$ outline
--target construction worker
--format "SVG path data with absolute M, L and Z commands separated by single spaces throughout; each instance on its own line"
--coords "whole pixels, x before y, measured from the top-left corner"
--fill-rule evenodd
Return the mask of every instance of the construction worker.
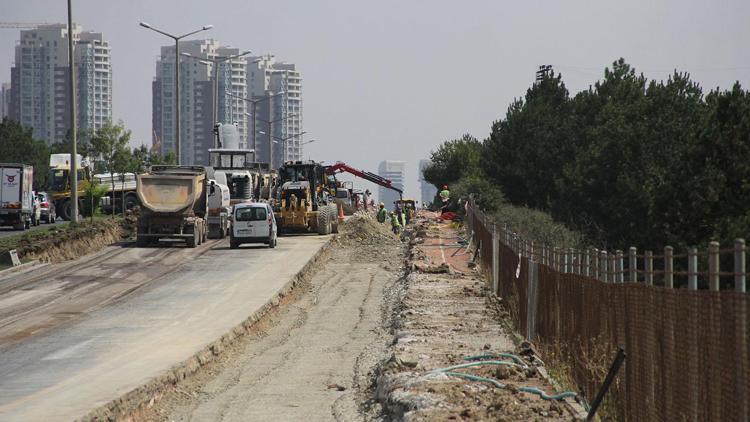
M 394 234 L 399 234 L 401 227 L 401 223 L 400 225 L 399 219 L 395 212 L 391 212 L 390 214 L 391 218 L 391 222 L 392 228 Z
M 450 199 L 450 193 L 447 185 L 443 185 L 443 189 L 440 191 L 439 195 L 441 199 L 442 202 L 445 203 Z
M 386 221 L 387 215 L 387 211 L 383 202 L 382 201 L 379 205 L 379 209 L 377 213 L 377 221 L 381 223 L 385 223 Z

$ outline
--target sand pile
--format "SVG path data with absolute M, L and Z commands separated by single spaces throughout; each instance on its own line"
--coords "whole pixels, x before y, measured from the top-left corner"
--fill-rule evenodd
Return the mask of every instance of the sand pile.
M 361 211 L 358 211 L 341 224 L 339 230 L 339 239 L 343 242 L 355 242 L 365 244 L 396 244 L 400 243 L 398 236 L 392 233 L 389 223 L 379 223 L 375 218 L 373 214 Z

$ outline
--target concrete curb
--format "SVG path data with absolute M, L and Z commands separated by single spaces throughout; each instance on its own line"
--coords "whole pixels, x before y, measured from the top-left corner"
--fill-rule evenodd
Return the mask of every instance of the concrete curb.
M 132 414 L 152 404 L 166 388 L 177 384 L 198 371 L 202 367 L 213 361 L 224 352 L 227 347 L 251 332 L 252 327 L 270 311 L 278 306 L 283 298 L 291 293 L 301 282 L 309 280 L 315 273 L 316 266 L 326 259 L 334 244 L 335 236 L 332 236 L 292 279 L 287 282 L 279 291 L 262 306 L 242 322 L 231 329 L 218 339 L 210 343 L 185 361 L 177 364 L 162 374 L 157 376 L 145 384 L 130 391 L 104 405 L 94 409 L 78 420 L 82 421 L 111 421 L 127 419 Z

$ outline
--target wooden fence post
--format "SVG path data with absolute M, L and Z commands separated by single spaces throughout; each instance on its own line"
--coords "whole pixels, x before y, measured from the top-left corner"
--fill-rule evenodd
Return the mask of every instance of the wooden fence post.
M 664 288 L 673 288 L 674 286 L 673 280 L 674 274 L 673 249 L 674 248 L 670 246 L 666 246 L 664 249 Z
M 709 243 L 708 253 L 709 255 L 708 261 L 709 259 L 709 289 L 713 291 L 719 291 L 720 287 L 719 266 L 719 242 L 713 241 Z
M 637 282 L 637 247 L 630 246 L 628 253 L 628 261 L 629 281 L 635 283 Z
M 737 239 L 735 239 L 734 252 L 734 270 L 735 274 L 734 277 L 735 291 L 740 292 L 746 292 L 746 275 L 745 277 L 746 267 L 745 240 L 740 238 Z
M 653 252 L 648 249 L 645 253 L 645 263 L 644 267 L 645 271 L 645 284 L 650 286 L 653 285 Z
M 697 271 L 698 271 L 697 248 L 688 248 L 688 290 L 697 290 L 697 282 L 698 276 Z

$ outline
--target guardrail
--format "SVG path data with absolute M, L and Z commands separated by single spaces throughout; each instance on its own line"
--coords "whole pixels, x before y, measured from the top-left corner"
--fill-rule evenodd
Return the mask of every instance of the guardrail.
M 491 282 L 493 292 L 505 302 L 508 312 L 518 330 L 566 366 L 587 399 L 591 401 L 606 373 L 606 368 L 619 346 L 626 351 L 628 358 L 607 399 L 608 414 L 620 420 L 750 420 L 750 327 L 748 320 L 750 297 L 746 292 L 745 241 L 737 238 L 733 247 L 722 249 L 717 242 L 711 242 L 705 251 L 692 248 L 678 255 L 668 246 L 659 256 L 648 250 L 641 254 L 633 247 L 626 252 L 591 249 L 581 250 L 538 244 L 523 238 L 506 226 L 499 227 L 469 200 L 466 205 L 467 223 L 477 247 L 480 266 Z M 733 271 L 721 271 L 731 264 Z

